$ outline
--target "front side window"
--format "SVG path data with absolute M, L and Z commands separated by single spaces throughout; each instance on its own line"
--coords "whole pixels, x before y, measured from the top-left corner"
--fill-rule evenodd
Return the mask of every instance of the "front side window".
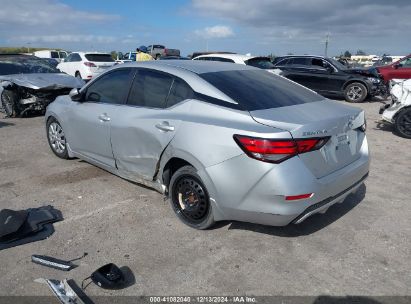
M 134 79 L 128 99 L 127 104 L 137 106 L 153 108 L 164 108 L 166 104 L 166 99 L 169 94 L 173 79 L 171 75 L 156 71 L 147 69 L 139 69 Z
M 244 110 L 251 111 L 289 106 L 322 100 L 325 98 L 317 94 L 280 76 L 278 76 L 263 70 L 240 70 L 236 71 L 227 71 L 206 73 L 198 75 L 238 103 Z
M 113 104 L 123 104 L 128 93 L 129 89 L 130 81 L 133 70 L 130 68 L 126 69 L 119 69 L 104 75 L 99 78 L 88 87 L 86 93 L 86 101 L 106 103 Z
M 406 58 L 406 59 L 401 61 L 400 63 L 402 67 L 411 67 L 411 58 Z

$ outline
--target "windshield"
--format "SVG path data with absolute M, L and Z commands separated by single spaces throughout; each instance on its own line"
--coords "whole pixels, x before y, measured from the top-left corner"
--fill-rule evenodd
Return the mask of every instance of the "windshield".
M 342 64 L 338 61 L 334 59 L 330 58 L 327 58 L 327 60 L 328 60 L 339 70 L 347 70 L 347 67 Z
M 233 71 L 228 71 L 204 73 L 199 75 L 201 77 L 238 103 L 244 109 L 250 111 L 290 106 L 300 104 L 317 101 L 326 99 L 325 98 L 306 88 L 280 76 L 275 75 L 270 72 L 259 70 L 237 70 Z
M 114 62 L 114 60 L 110 54 L 86 54 L 85 56 L 88 61 L 95 62 Z
M 253 58 L 246 61 L 245 63 L 248 65 L 263 69 L 271 69 L 275 68 L 273 64 L 271 62 L 269 58 L 265 57 L 255 57 L 257 58 Z
M 24 74 L 35 73 L 60 73 L 60 70 L 52 66 L 44 60 L 37 58 L 33 56 L 0 56 L 0 75 Z

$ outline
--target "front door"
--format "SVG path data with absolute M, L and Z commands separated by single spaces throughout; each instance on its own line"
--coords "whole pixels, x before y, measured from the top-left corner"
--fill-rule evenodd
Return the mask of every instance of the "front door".
M 115 167 L 115 162 L 112 151 L 110 136 L 111 118 L 118 106 L 125 103 L 125 100 L 128 93 L 133 71 L 130 67 L 123 69 L 117 69 L 101 76 L 84 89 L 84 96 L 81 102 L 73 102 L 68 115 L 69 120 L 68 122 L 69 128 L 67 136 L 70 147 L 73 151 L 78 153 L 99 163 L 111 167 Z

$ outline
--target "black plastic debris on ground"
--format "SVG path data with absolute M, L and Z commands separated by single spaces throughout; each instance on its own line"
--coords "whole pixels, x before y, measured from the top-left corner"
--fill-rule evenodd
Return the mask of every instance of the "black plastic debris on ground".
M 28 243 L 45 239 L 52 235 L 54 231 L 53 223 L 64 219 L 60 211 L 49 205 L 50 206 L 44 206 L 37 208 L 32 208 L 25 210 L 16 211 L 8 209 L 4 209 L 0 211 L 0 250 L 1 250 Z

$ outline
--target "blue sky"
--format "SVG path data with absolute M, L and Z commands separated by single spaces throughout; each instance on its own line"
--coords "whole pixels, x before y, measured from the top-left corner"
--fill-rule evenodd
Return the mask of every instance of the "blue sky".
M 0 0 L 0 46 L 17 46 L 63 48 L 73 50 L 127 51 L 141 45 L 160 43 L 172 48 L 180 48 L 183 55 L 202 50 L 220 50 L 259 55 L 292 53 L 297 54 L 324 54 L 324 38 L 328 33 L 331 37 L 329 55 L 337 55 L 346 50 L 355 52 L 360 49 L 372 54 L 389 53 L 393 55 L 404 55 L 411 52 L 411 44 L 404 38 L 411 28 L 411 2 L 407 0 L 386 1 L 382 0 L 347 0 L 343 1 L 331 0 L 173 0 L 141 1 L 53 0 Z

